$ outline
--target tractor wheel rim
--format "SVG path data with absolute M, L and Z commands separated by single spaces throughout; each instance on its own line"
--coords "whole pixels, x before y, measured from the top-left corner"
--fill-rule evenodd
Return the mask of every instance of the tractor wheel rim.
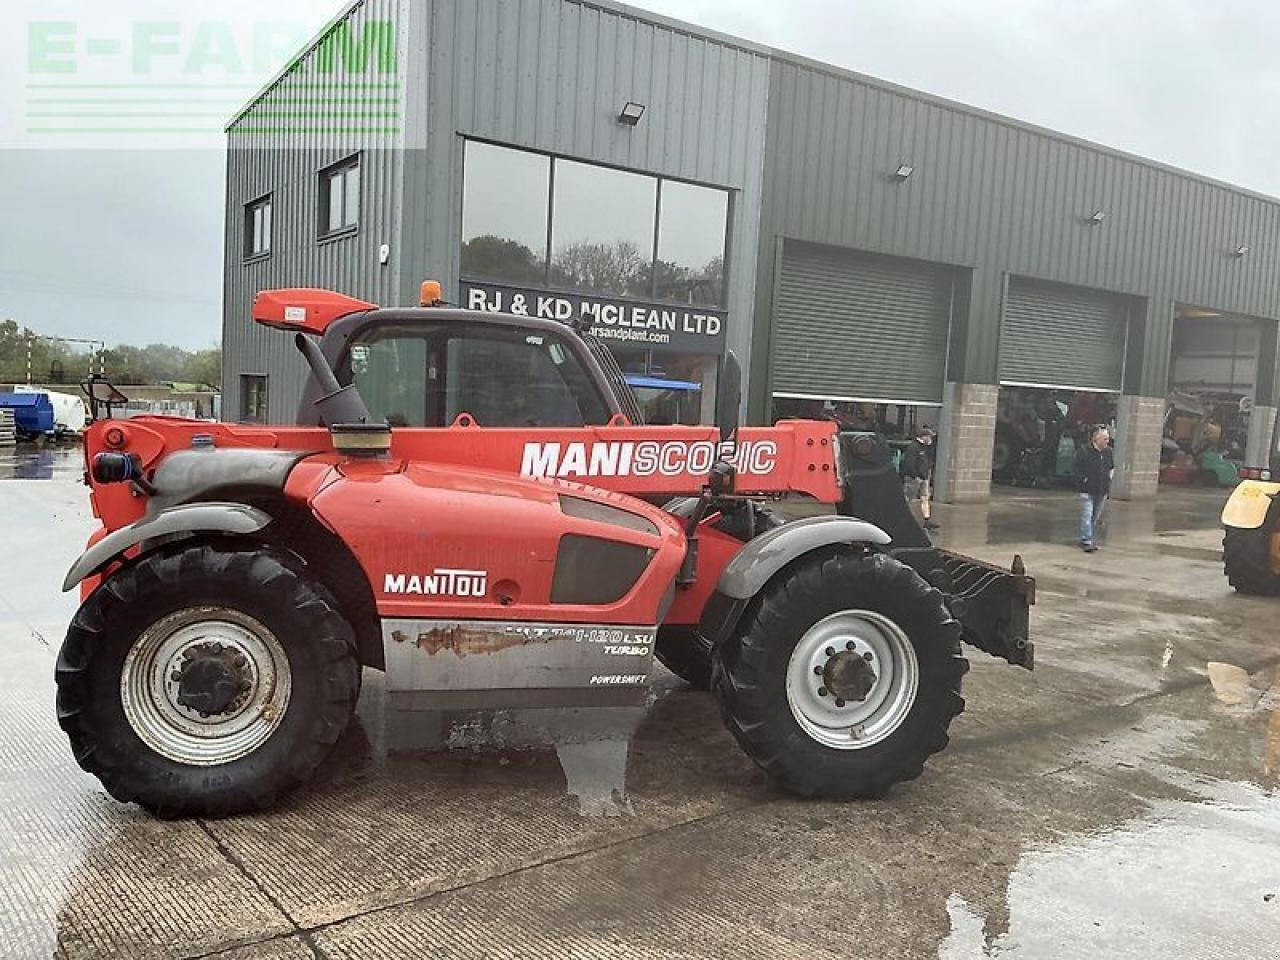
M 888 738 L 903 724 L 915 701 L 920 680 L 917 656 L 906 633 L 892 620 L 872 610 L 846 610 L 826 617 L 809 628 L 794 647 L 788 665 L 786 679 L 787 700 L 795 721 L 810 738 L 825 746 L 843 750 L 865 749 Z
M 237 610 L 215 606 L 184 609 L 159 620 L 140 635 L 127 654 L 121 673 L 120 692 L 124 712 L 133 730 L 146 746 L 167 758 L 183 764 L 206 766 L 228 763 L 245 756 L 262 746 L 283 722 L 291 694 L 291 672 L 287 655 L 276 637 L 260 621 Z M 192 667 L 200 659 L 213 662 L 213 676 L 233 684 L 234 693 L 218 703 L 218 709 L 203 713 L 191 704 Z

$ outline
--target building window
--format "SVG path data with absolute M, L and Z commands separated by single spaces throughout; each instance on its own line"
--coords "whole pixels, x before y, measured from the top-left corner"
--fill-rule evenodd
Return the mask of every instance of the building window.
M 553 287 L 589 292 L 648 298 L 652 295 L 654 220 L 656 214 L 657 178 L 573 161 L 557 160 L 555 164 L 552 210 L 550 280 Z
M 272 197 L 268 195 L 245 205 L 245 258 L 251 258 L 268 255 L 271 249 L 272 213 Z
M 468 141 L 465 148 L 463 224 L 461 256 L 461 271 L 464 276 L 522 284 L 544 284 L 545 280 L 548 230 L 548 197 L 551 161 L 547 156 Z
M 267 419 L 268 405 L 268 379 L 266 375 L 240 375 L 241 399 L 240 422 L 265 423 Z
M 726 192 L 665 179 L 662 184 L 659 206 L 657 252 L 655 264 L 655 294 L 657 299 L 708 306 L 723 304 L 725 235 L 728 215 L 728 196 Z
M 703 306 L 724 305 L 724 264 L 729 205 L 729 191 L 469 140 L 465 145 L 461 268 L 462 278 Z
M 319 204 L 320 237 L 325 237 L 355 231 L 358 225 L 360 209 L 360 180 L 359 157 L 355 156 L 344 160 L 323 170 L 320 175 Z

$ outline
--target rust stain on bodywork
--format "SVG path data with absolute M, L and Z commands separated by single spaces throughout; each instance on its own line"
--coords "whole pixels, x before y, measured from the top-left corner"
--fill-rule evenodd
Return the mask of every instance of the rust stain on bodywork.
M 456 626 L 435 628 L 418 633 L 416 640 L 416 646 L 430 656 L 448 650 L 462 657 L 469 654 L 484 655 L 494 654 L 503 650 L 533 643 L 546 643 L 562 635 L 547 630 L 533 636 L 526 632 L 508 631 L 488 631 Z

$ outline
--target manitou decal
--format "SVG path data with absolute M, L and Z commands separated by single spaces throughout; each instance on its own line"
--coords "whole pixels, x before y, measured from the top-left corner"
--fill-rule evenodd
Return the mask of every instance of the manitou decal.
M 711 441 L 593 441 L 589 442 L 528 442 L 524 445 L 521 468 L 522 476 L 537 478 L 681 476 L 707 474 L 715 460 L 719 444 Z M 767 475 L 777 467 L 778 447 L 773 439 L 739 443 L 734 450 L 725 444 L 725 456 L 744 474 Z
M 479 570 L 437 568 L 434 572 L 422 575 L 399 573 L 386 573 L 384 579 L 384 593 L 391 594 L 452 596 L 457 597 L 484 597 L 487 591 L 487 571 Z

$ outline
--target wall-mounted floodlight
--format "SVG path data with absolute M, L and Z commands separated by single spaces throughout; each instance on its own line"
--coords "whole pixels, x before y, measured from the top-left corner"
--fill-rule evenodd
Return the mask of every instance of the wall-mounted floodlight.
M 637 125 L 646 109 L 645 104 L 629 101 L 624 104 L 618 116 L 618 122 L 624 125 L 633 127 Z
M 898 166 L 893 175 L 899 182 L 907 180 L 912 174 L 914 170 L 913 166 L 907 163 L 903 163 Z
M 1250 251 L 1250 247 L 1242 244 L 1233 251 L 1233 256 L 1239 258 L 1245 256 Z
M 1107 215 L 1105 211 L 1101 209 L 1097 209 L 1087 218 L 1087 222 L 1092 225 L 1100 224 L 1105 220 Z

